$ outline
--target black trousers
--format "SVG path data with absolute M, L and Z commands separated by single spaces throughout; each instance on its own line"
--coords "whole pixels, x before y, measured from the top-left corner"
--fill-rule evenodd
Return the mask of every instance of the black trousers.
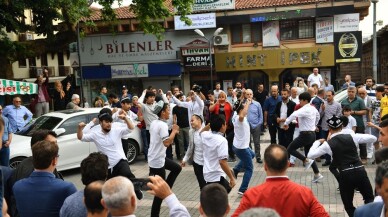
M 360 158 L 363 159 L 367 159 L 367 144 L 363 143 L 361 144 L 359 144 L 360 154 Z M 355 133 L 359 133 L 364 134 L 365 132 L 365 127 L 363 126 L 357 126 L 356 129 Z
M 225 178 L 221 176 L 220 179 L 220 181 L 216 182 L 206 182 L 206 185 L 214 183 L 220 184 L 221 185 L 226 189 L 227 193 L 231 193 L 230 192 L 232 189 L 229 184 L 229 183 Z
M 277 126 L 275 125 L 268 125 L 268 128 L 269 130 L 271 143 L 269 144 L 277 144 L 276 136 L 277 132 Z
M 290 126 L 288 130 L 285 130 L 280 128 L 276 129 L 278 130 L 278 134 L 279 144 L 283 146 L 287 149 L 290 143 L 292 142 L 294 131 L 295 128 Z
M 128 161 L 127 161 L 123 159 L 119 161 L 112 169 L 108 170 L 108 179 L 118 176 L 122 176 L 127 177 L 127 178 L 132 180 L 132 179 L 136 178 L 132 172 L 131 172 Z
M 306 161 L 306 157 L 301 154 L 301 153 L 297 151 L 298 148 L 303 147 L 304 147 L 305 153 L 308 153 L 311 147 L 315 140 L 315 132 L 311 131 L 301 131 L 298 137 L 293 140 L 289 145 L 287 150 L 289 154 L 293 155 L 294 156 L 302 161 Z M 312 165 L 312 170 L 313 168 L 314 173 L 319 173 L 319 170 L 315 162 L 315 160 Z
M 151 168 L 150 166 L 150 171 L 149 175 L 152 176 L 158 175 L 164 179 L 168 185 L 172 188 L 175 181 L 182 169 L 181 166 L 168 158 L 165 158 L 165 163 L 164 167 L 160 168 Z M 154 197 L 151 210 L 151 217 L 158 217 L 160 213 L 160 208 L 162 203 L 162 199 L 157 197 Z M 170 172 L 166 180 L 166 170 L 170 170 Z
M 193 166 L 194 172 L 196 176 L 200 189 L 201 191 L 202 189 L 206 184 L 206 181 L 204 180 L 203 171 L 203 166 L 198 164 L 194 162 L 193 161 Z
M 235 154 L 233 150 L 233 144 L 234 132 L 234 128 L 229 128 L 231 129 L 227 129 L 225 135 L 226 133 L 226 138 L 228 142 L 228 154 L 230 158 L 235 158 Z
M 128 151 L 129 147 L 128 148 L 128 143 L 127 139 L 121 139 L 122 143 L 122 145 L 125 156 L 127 156 Z
M 365 204 L 372 202 L 374 199 L 373 190 L 364 167 L 360 168 L 354 169 L 346 171 L 341 171 L 340 174 L 339 184 L 341 197 L 345 209 L 349 217 L 354 217 L 355 208 L 353 205 L 354 191 L 357 187 L 362 195 Z

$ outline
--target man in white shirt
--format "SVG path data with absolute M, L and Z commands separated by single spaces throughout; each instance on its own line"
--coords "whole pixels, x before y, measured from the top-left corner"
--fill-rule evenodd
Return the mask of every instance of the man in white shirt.
M 164 179 L 165 179 L 169 186 L 172 187 L 177 177 L 181 171 L 181 166 L 172 160 L 166 157 L 166 148 L 172 144 L 176 135 L 179 131 L 179 126 L 173 123 L 171 134 L 169 134 L 168 126 L 167 122 L 170 116 L 170 108 L 168 104 L 161 100 L 154 106 L 154 112 L 158 117 L 158 119 L 152 122 L 149 129 L 151 137 L 150 138 L 150 144 L 148 152 L 148 163 L 150 171 L 148 175 L 153 176 L 158 175 Z M 154 197 L 151 210 L 151 215 L 149 216 L 155 217 L 159 216 L 162 199 L 157 197 Z M 166 170 L 169 170 L 170 172 L 166 178 Z
M 214 92 L 215 101 L 216 100 L 218 100 L 218 96 L 222 90 L 221 91 L 221 86 L 220 82 L 216 82 L 215 88 L 213 92 Z
M 291 94 L 289 98 L 291 102 L 292 100 L 295 104 L 299 104 L 299 100 L 297 87 L 292 87 L 291 90 Z
M 227 190 L 228 194 L 235 185 L 235 178 L 227 162 L 228 156 L 228 143 L 225 137 L 223 136 L 226 130 L 226 124 L 225 119 L 221 116 L 217 115 L 213 115 L 210 122 L 210 126 L 208 125 L 204 128 L 201 134 L 203 145 L 204 168 L 203 171 L 204 178 L 207 184 L 212 183 L 219 183 Z M 226 175 L 230 178 L 230 183 L 225 179 Z
M 177 106 L 184 107 L 188 109 L 188 119 L 190 120 L 192 115 L 196 114 L 203 118 L 204 103 L 202 99 L 201 99 L 199 95 L 201 93 L 197 93 L 192 90 L 191 89 L 189 96 L 191 99 L 191 101 L 185 102 L 183 102 L 178 99 L 174 96 L 172 96 L 173 100 L 173 101 Z
M 130 179 L 134 179 L 135 177 L 133 173 L 131 172 L 126 156 L 123 151 L 121 139 L 131 132 L 134 127 L 133 123 L 127 118 L 127 114 L 123 111 L 118 117 L 126 122 L 124 123 L 126 124 L 115 122 L 114 123 L 111 115 L 111 110 L 108 108 L 103 108 L 98 116 L 99 121 L 99 125 L 95 124 L 95 119 L 86 125 L 84 122 L 79 123 L 77 134 L 78 139 L 84 142 L 94 142 L 98 150 L 104 154 L 108 156 L 109 167 L 108 168 L 108 178 L 119 176 L 124 176 Z M 140 190 L 136 190 L 136 192 L 138 199 L 142 199 L 143 195 Z
M 314 160 L 308 158 L 296 150 L 299 148 L 304 147 L 307 153 L 311 147 L 316 138 L 315 135 L 315 131 L 320 118 L 320 114 L 315 108 L 314 106 L 310 105 L 311 97 L 309 93 L 305 92 L 299 95 L 300 104 L 301 108 L 294 112 L 288 117 L 284 123 L 283 129 L 288 130 L 289 128 L 289 124 L 298 117 L 299 130 L 300 130 L 299 136 L 290 143 L 287 150 L 292 155 L 303 161 L 305 164 L 305 169 L 312 167 L 315 175 L 312 181 L 315 183 L 324 177 L 319 173 L 319 170 Z
M 314 83 L 318 85 L 318 89 L 319 88 L 324 84 L 322 77 L 319 73 L 319 69 L 318 68 L 314 68 L 312 73 L 308 76 L 307 83 L 308 83 L 308 87 L 311 87 Z

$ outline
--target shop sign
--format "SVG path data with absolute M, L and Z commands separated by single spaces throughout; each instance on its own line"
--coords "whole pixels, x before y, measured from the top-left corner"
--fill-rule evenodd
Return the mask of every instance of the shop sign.
M 167 31 L 163 34 L 163 38 L 159 41 L 153 34 L 146 34 L 138 32 L 132 33 L 119 34 L 90 35 L 80 39 L 80 53 L 82 66 L 97 66 L 102 64 L 107 65 L 125 65 L 139 63 L 176 62 L 180 60 L 178 56 L 181 46 L 189 43 L 197 39 L 201 38 L 192 31 L 176 31 Z M 206 34 L 211 34 L 214 29 L 205 29 L 202 31 Z
M 205 54 L 209 55 L 209 53 L 210 49 L 208 48 L 183 48 L 181 49 L 182 53 L 182 56 L 197 55 L 207 55 Z M 212 53 L 214 53 L 214 49 L 212 47 Z
M 179 30 L 196 29 L 211 28 L 215 28 L 216 26 L 216 17 L 215 13 L 206 13 L 204 14 L 198 14 L 188 15 L 187 17 L 191 19 L 192 23 L 191 25 L 186 25 L 185 22 L 180 20 L 181 16 L 174 16 L 174 22 L 175 30 Z
M 275 12 L 265 13 L 250 15 L 250 18 L 251 22 L 261 22 L 270 21 L 283 20 L 299 18 L 307 18 L 316 17 L 316 10 L 314 9 L 299 9 L 297 10 L 291 10 Z
M 235 8 L 235 0 L 194 0 L 193 11 L 193 12 L 200 11 L 208 11 L 227 10 L 234 10 Z
M 290 49 L 263 50 L 259 51 L 236 52 L 230 53 L 217 53 L 215 58 L 216 68 L 217 71 L 236 71 L 249 70 L 272 69 L 292 68 L 309 67 L 334 66 L 334 46 L 330 45 L 326 46 L 319 46 L 310 48 Z
M 316 43 L 331 43 L 334 41 L 333 36 L 334 32 L 333 31 L 333 17 L 318 17 L 320 18 L 316 18 Z
M 342 32 L 359 31 L 359 24 L 360 20 L 359 17 L 359 13 L 354 13 L 350 14 L 346 14 L 334 15 L 334 32 Z
M 209 67 L 210 65 L 210 56 L 208 55 L 196 55 L 194 56 L 185 56 L 184 59 L 184 66 L 187 67 Z
M 144 77 L 148 77 L 148 64 L 133 64 L 129 65 L 117 65 L 111 66 L 111 71 L 112 79 L 115 78 L 133 78 Z
M 264 22 L 263 25 L 263 31 L 262 29 L 263 35 L 263 47 L 279 46 L 280 44 L 280 36 L 279 21 L 271 21 L 269 22 Z
M 336 47 L 335 51 L 335 55 L 336 63 L 353 62 L 359 62 L 361 61 L 362 51 L 362 32 L 360 31 L 354 31 L 356 32 L 335 33 L 334 35 L 335 47 Z

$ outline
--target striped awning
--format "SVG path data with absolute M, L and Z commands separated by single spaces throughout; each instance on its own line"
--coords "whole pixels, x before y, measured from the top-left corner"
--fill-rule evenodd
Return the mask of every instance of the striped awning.
M 27 94 L 36 94 L 38 89 L 38 88 L 37 84 L 33 83 L 18 81 L 8 80 L 4 79 L 0 79 L 0 95 L 8 95 Z

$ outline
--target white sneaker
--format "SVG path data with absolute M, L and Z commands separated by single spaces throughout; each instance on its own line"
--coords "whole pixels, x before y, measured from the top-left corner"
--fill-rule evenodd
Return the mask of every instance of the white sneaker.
M 311 166 L 313 164 L 314 160 L 310 159 L 309 158 L 307 163 L 305 163 L 305 170 L 308 170 Z
M 313 183 L 317 183 L 319 180 L 323 178 L 323 175 L 319 174 L 318 175 L 314 175 L 314 177 L 312 181 Z

